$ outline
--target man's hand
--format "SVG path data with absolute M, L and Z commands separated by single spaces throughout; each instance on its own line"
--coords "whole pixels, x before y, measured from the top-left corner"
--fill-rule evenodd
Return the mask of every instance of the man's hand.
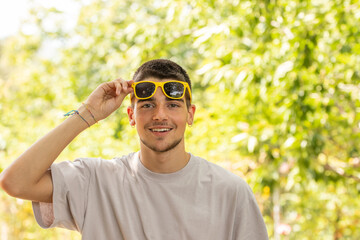
M 132 86 L 133 80 L 126 81 L 120 78 L 113 81 L 104 83 L 100 85 L 93 91 L 85 102 L 91 111 L 94 115 L 97 121 L 104 119 L 121 106 L 124 98 L 129 94 L 133 92 Z

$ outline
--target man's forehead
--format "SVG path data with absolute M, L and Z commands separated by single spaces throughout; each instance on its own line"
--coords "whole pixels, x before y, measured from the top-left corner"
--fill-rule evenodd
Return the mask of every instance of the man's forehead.
M 143 102 L 155 102 L 159 100 L 160 98 L 164 98 L 166 102 L 167 101 L 175 101 L 185 103 L 184 98 L 178 99 L 172 99 L 168 97 L 163 94 L 159 96 L 156 96 L 156 93 L 153 97 L 146 99 L 137 99 L 134 101 L 138 103 Z

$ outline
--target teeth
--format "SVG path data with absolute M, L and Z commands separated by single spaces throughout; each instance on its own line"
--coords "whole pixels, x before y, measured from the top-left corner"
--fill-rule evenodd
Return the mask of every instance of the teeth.
M 151 129 L 151 131 L 156 132 L 163 132 L 170 131 L 170 129 L 168 128 L 163 128 L 159 129 Z

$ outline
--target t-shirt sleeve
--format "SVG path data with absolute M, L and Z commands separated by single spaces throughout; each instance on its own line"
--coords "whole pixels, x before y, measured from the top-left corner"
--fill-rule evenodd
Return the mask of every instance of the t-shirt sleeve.
M 266 227 L 261 213 L 257 203 L 254 195 L 250 187 L 246 185 L 241 194 L 243 194 L 245 198 L 238 198 L 238 200 L 241 199 L 241 201 L 238 201 L 237 210 L 237 216 L 234 227 L 235 231 L 235 235 L 237 240 L 246 240 L 250 239 L 255 240 L 268 240 L 268 235 Z
M 89 181 L 90 181 L 90 170 L 89 166 L 91 161 L 90 159 L 84 160 L 78 159 L 73 162 L 67 161 L 51 165 L 51 172 L 53 184 L 53 203 L 49 204 L 43 203 L 33 202 L 33 209 L 35 217 L 39 225 L 44 228 L 60 227 L 81 232 L 86 211 Z

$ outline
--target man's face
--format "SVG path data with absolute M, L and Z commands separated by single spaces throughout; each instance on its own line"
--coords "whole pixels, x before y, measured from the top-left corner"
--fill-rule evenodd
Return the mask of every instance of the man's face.
M 184 147 L 184 134 L 187 123 L 192 124 L 196 106 L 192 105 L 188 108 L 186 104 L 185 97 L 175 100 L 166 97 L 160 87 L 155 92 L 154 96 L 149 99 L 141 100 L 135 98 L 135 104 L 131 107 L 128 108 L 129 121 L 136 125 L 136 126 L 142 147 L 148 148 L 156 152 L 165 152 L 178 147 Z M 162 80 L 154 78 L 147 78 L 147 80 L 158 82 Z M 170 80 L 172 79 L 165 79 L 162 81 Z

